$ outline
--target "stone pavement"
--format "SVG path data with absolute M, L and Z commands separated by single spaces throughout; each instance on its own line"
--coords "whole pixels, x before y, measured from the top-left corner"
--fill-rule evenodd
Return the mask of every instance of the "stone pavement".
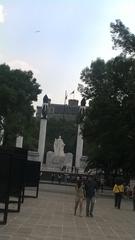
M 67 186 L 45 185 L 41 184 L 40 187 L 39 198 L 35 199 L 27 198 L 21 208 L 21 213 L 10 213 L 8 217 L 8 222 L 5 226 L 0 225 L 0 240 L 109 240 L 135 240 L 135 212 L 132 211 L 132 202 L 127 200 L 123 201 L 121 210 L 118 210 L 113 207 L 113 199 L 109 198 L 102 197 L 98 196 L 95 207 L 94 218 L 85 217 L 85 201 L 84 205 L 83 217 L 75 216 L 73 215 L 74 201 L 74 188 Z

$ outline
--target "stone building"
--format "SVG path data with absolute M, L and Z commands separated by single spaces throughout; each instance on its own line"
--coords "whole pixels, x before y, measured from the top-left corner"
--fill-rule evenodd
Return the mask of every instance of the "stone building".
M 71 120 L 75 121 L 79 112 L 78 100 L 74 99 L 69 99 L 68 102 L 68 104 L 54 104 L 52 103 L 51 105 L 51 100 L 48 108 L 48 119 L 53 118 L 57 119 L 61 119 L 63 118 L 67 120 Z M 37 108 L 36 117 L 39 118 L 41 117 L 41 112 L 42 108 L 41 106 L 37 106 Z

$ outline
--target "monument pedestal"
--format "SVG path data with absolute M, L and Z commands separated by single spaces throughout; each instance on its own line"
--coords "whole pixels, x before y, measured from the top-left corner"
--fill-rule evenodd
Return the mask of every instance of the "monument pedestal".
M 23 136 L 17 136 L 16 141 L 16 147 L 21 148 L 23 147 Z
M 65 153 L 65 155 L 63 156 L 56 156 L 54 152 L 50 151 L 48 153 L 47 151 L 46 163 L 45 170 L 48 171 L 59 171 L 57 172 L 62 171 L 71 172 L 72 168 L 72 166 L 73 154 L 71 153 Z

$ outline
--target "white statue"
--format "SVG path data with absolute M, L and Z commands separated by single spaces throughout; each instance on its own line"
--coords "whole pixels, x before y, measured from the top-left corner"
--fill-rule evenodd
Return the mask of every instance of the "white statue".
M 54 150 L 55 156 L 65 156 L 64 151 L 64 147 L 65 145 L 61 137 L 60 135 L 58 139 L 55 139 L 54 144 Z

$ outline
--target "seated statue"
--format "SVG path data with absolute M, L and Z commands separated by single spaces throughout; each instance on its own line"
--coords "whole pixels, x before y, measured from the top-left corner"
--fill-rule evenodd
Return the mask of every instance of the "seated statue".
M 61 137 L 60 135 L 58 139 L 55 139 L 54 144 L 54 152 L 55 156 L 65 156 L 64 151 L 64 147 L 65 145 Z

